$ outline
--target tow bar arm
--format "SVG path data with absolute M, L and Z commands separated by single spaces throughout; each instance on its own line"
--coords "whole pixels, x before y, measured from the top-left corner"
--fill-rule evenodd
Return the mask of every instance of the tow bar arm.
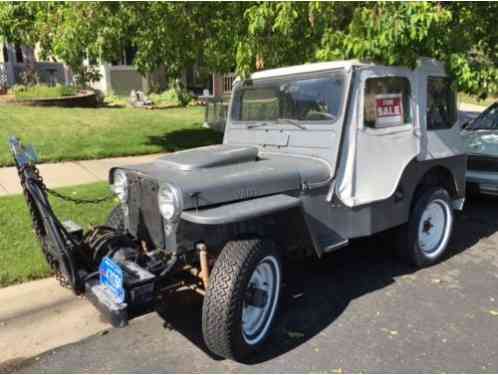
M 84 291 L 84 279 L 89 270 L 84 258 L 81 253 L 83 241 L 82 230 L 68 223 L 61 223 L 55 214 L 48 199 L 45 186 L 36 166 L 37 156 L 31 146 L 24 147 L 17 137 L 9 137 L 9 147 L 14 160 L 19 176 L 25 199 L 31 214 L 33 227 L 47 261 L 61 283 L 72 288 L 77 295 Z

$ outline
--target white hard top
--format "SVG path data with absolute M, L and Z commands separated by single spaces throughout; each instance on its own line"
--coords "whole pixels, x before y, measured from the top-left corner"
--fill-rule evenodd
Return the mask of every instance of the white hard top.
M 265 70 L 256 72 L 251 75 L 251 79 L 256 79 L 269 78 L 296 74 L 307 73 L 343 68 L 349 69 L 354 66 L 368 65 L 357 60 L 339 60 L 337 61 L 314 63 L 312 63 L 287 67 Z
M 296 74 L 310 73 L 315 72 L 343 68 L 347 70 L 354 66 L 367 66 L 376 65 L 376 64 L 364 62 L 360 62 L 359 60 L 354 59 L 352 60 L 341 60 L 326 62 L 312 63 L 300 65 L 279 68 L 260 71 L 251 74 L 251 79 L 260 79 L 291 75 Z M 444 65 L 436 60 L 430 58 L 420 57 L 417 62 L 417 68 L 423 71 L 444 74 Z

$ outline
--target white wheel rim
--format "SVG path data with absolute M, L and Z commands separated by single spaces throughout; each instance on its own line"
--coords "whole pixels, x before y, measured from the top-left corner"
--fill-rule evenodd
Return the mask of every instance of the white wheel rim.
M 451 209 L 445 200 L 437 199 L 428 204 L 421 217 L 418 230 L 418 243 L 419 247 L 426 256 L 430 258 L 435 258 L 445 249 L 448 242 L 451 231 L 452 220 Z
M 242 335 L 247 344 L 252 345 L 256 344 L 262 340 L 266 335 L 271 324 L 277 306 L 280 289 L 280 269 L 278 261 L 274 256 L 267 256 L 260 261 L 253 272 L 248 283 L 248 288 L 256 288 L 265 293 L 266 297 L 264 302 L 261 307 L 252 305 L 245 299 L 243 303 L 242 314 Z

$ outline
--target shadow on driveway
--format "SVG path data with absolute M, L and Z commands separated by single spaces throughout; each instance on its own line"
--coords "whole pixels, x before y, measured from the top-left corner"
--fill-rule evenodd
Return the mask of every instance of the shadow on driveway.
M 388 236 L 375 236 L 371 238 L 356 240 L 352 245 L 327 256 L 321 261 L 311 259 L 298 263 L 288 262 L 284 270 L 285 277 L 279 315 L 277 316 L 272 334 L 263 350 L 251 360 L 251 364 L 265 362 L 291 350 L 302 344 L 322 331 L 339 317 L 352 300 L 376 290 L 381 289 L 395 282 L 396 277 L 413 273 L 416 269 L 407 265 L 394 256 L 394 250 Z M 466 204 L 465 210 L 457 215 L 453 237 L 445 260 L 459 254 L 475 244 L 480 240 L 493 234 L 498 230 L 498 199 L 481 196 L 471 198 Z M 208 351 L 202 339 L 201 324 L 202 298 L 193 292 L 186 293 L 174 296 L 158 310 L 160 315 L 165 321 L 165 327 L 172 327 L 216 360 Z

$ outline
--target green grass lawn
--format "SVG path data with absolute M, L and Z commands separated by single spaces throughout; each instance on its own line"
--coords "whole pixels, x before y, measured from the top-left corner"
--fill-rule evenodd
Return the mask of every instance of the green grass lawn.
M 222 136 L 214 131 L 202 127 L 204 111 L 204 107 L 192 107 L 152 110 L 125 108 L 100 108 L 94 109 L 72 108 L 38 108 L 5 104 L 0 106 L 0 167 L 13 164 L 6 144 L 8 136 L 17 135 L 26 144 L 33 144 L 42 162 L 94 159 L 109 157 L 139 155 L 173 151 L 221 142 Z
M 38 242 L 31 227 L 31 219 L 23 196 L 17 195 L 0 198 L 0 287 L 48 276 L 51 274 L 43 256 Z M 95 205 L 78 205 L 53 198 L 51 201 L 56 212 L 61 220 L 71 219 L 87 229 L 90 224 L 103 224 L 112 208 L 118 201 Z M 60 192 L 81 198 L 90 198 L 103 196 L 110 193 L 106 182 L 88 185 L 58 189 Z

